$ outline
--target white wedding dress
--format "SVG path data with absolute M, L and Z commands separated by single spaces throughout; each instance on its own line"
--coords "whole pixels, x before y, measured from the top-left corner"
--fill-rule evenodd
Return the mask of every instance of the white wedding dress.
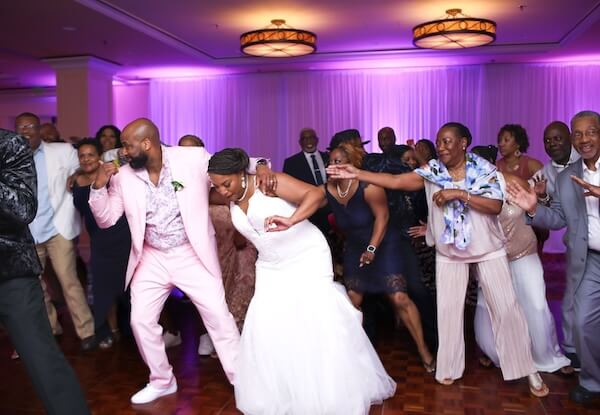
M 265 232 L 264 220 L 271 215 L 291 216 L 297 207 L 279 198 L 266 196 L 257 189 L 250 200 L 247 215 L 234 203 L 231 207 L 232 222 L 239 232 L 255 245 L 259 253 L 256 265 L 256 288 L 246 316 L 237 363 L 234 383 L 237 408 L 247 415 L 367 415 L 370 406 L 394 395 L 396 384 L 387 374 L 361 325 L 361 313 L 353 307 L 343 287 L 333 281 L 332 261 L 329 247 L 324 237 L 316 227 L 306 220 L 283 232 Z

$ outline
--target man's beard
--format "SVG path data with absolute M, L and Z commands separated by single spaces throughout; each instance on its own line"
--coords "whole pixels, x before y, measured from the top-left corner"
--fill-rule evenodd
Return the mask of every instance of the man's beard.
M 129 163 L 130 166 L 135 170 L 139 170 L 145 168 L 148 161 L 148 157 L 146 153 L 141 153 L 139 156 L 133 157 L 130 156 Z

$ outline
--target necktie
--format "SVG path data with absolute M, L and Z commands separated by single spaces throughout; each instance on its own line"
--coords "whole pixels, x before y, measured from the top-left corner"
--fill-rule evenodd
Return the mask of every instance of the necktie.
M 323 180 L 321 174 L 318 163 L 317 162 L 315 154 L 311 154 L 311 156 L 313 167 L 315 177 L 316 181 L 316 185 L 321 185 L 323 184 Z

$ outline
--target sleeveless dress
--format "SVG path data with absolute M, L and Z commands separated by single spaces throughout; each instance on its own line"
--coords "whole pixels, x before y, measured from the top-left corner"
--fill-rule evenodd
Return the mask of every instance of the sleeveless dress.
M 264 220 L 273 215 L 288 217 L 296 210 L 295 206 L 279 198 L 265 196 L 257 189 L 250 199 L 246 215 L 236 204 L 231 205 L 232 221 L 237 230 L 258 248 L 255 293 L 248 310 L 242 335 L 234 383 L 237 408 L 246 414 L 293 415 L 351 415 L 368 414 L 370 406 L 394 395 L 396 384 L 387 374 L 361 326 L 361 314 L 352 305 L 343 288 L 333 281 L 332 261 L 329 247 L 322 233 L 307 219 L 282 232 L 264 232 Z
M 348 201 L 346 206 L 340 204 L 326 188 L 326 195 L 335 218 L 336 224 L 345 234 L 345 241 L 343 267 L 344 282 L 348 290 L 360 293 L 392 293 L 400 291 L 407 292 L 407 284 L 404 275 L 404 267 L 408 264 L 403 264 L 402 252 L 413 252 L 409 241 L 404 239 L 399 229 L 392 226 L 388 226 L 384 237 L 375 254 L 375 258 L 371 264 L 359 268 L 359 260 L 369 243 L 371 238 L 374 222 L 374 217 L 370 207 L 364 197 L 364 190 L 367 184 L 360 182 L 356 191 Z M 415 260 L 414 268 L 419 267 Z

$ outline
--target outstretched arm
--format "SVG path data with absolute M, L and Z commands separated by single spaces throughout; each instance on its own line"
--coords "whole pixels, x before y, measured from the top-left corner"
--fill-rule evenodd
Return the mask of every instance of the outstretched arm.
M 526 220 L 527 224 L 556 230 L 566 226 L 566 219 L 560 201 L 559 197 L 555 197 L 552 201 L 549 207 L 537 204 L 537 196 L 534 190 L 530 188 L 525 188 L 518 183 L 507 181 L 507 192 L 511 202 L 517 205 L 527 212 L 527 216 Z M 556 195 L 558 196 L 559 189 L 556 187 Z
M 424 179 L 416 173 L 412 172 L 394 175 L 386 173 L 376 173 L 358 169 L 351 165 L 347 164 L 342 164 L 338 165 L 330 165 L 327 169 L 327 174 L 335 179 L 357 179 L 361 181 L 377 185 L 384 188 L 408 191 L 415 191 L 423 189 L 424 185 Z
M 310 217 L 320 207 L 326 205 L 324 186 L 318 187 L 314 186 L 301 181 L 282 173 L 276 173 L 278 185 L 275 194 L 290 203 L 297 205 L 297 207 L 293 214 L 288 218 L 284 218 L 280 216 L 272 216 L 266 219 L 265 224 L 265 228 L 270 231 L 279 231 L 284 230 Z
M 574 175 L 570 175 L 571 179 L 578 185 L 584 189 L 584 195 L 585 197 L 594 196 L 598 198 L 600 198 L 600 186 L 595 186 Z

